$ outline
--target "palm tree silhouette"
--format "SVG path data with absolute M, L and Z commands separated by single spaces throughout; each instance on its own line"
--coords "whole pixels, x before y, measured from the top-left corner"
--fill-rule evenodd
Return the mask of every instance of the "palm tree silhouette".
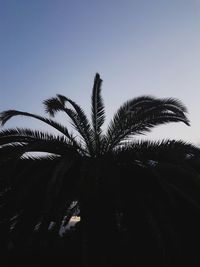
M 172 98 L 161 99 L 150 96 L 141 96 L 127 101 L 118 109 L 104 133 L 101 128 L 105 120 L 105 110 L 101 92 L 102 81 L 98 72 L 94 79 L 91 101 L 92 105 L 91 116 L 91 122 L 87 117 L 81 107 L 69 98 L 59 94 L 43 102 L 46 111 L 51 118 L 16 110 L 8 110 L 0 113 L 0 120 L 2 125 L 15 116 L 22 116 L 34 118 L 41 121 L 59 131 L 59 135 L 23 128 L 4 129 L 0 133 L 0 157 L 2 169 L 6 168 L 2 176 L 7 179 L 6 186 L 3 209 L 2 213 L 7 224 L 12 228 L 13 240 L 30 235 L 34 231 L 48 232 L 50 223 L 54 221 L 54 227 L 50 230 L 58 233 L 64 218 L 66 225 L 77 209 L 81 219 L 83 262 L 83 266 L 108 266 L 109 257 L 99 257 L 99 250 L 108 251 L 110 245 L 114 245 L 117 231 L 131 230 L 131 221 L 129 215 L 132 201 L 130 189 L 131 185 L 129 177 L 134 174 L 149 186 L 148 192 L 158 190 L 157 196 L 163 193 L 171 201 L 171 196 L 168 189 L 166 179 L 158 179 L 158 174 L 162 172 L 161 164 L 181 164 L 193 169 L 186 159 L 188 155 L 199 155 L 199 150 L 193 146 L 180 141 L 168 140 L 159 142 L 147 141 L 134 141 L 133 136 L 147 133 L 155 126 L 172 122 L 182 122 L 189 126 L 189 121 L 186 115 L 187 110 L 180 100 Z M 156 227 L 155 218 L 159 221 L 160 217 L 149 211 L 143 198 L 144 192 L 139 194 L 135 192 L 137 196 L 139 205 L 146 215 L 146 221 L 160 241 L 159 233 Z M 60 111 L 64 112 L 69 118 L 73 127 L 78 135 L 70 133 L 67 127 L 57 122 L 52 118 Z M 41 152 L 52 153 L 42 157 L 26 156 L 26 152 Z M 170 206 L 165 198 L 162 208 Z M 158 243 L 160 254 L 164 253 L 161 248 L 164 244 Z M 105 235 L 111 242 L 105 245 Z M 136 187 L 141 188 L 140 182 L 134 182 Z M 136 215 L 141 216 L 140 212 L 136 208 Z M 151 177 L 151 184 L 146 178 Z M 91 256 L 87 255 L 95 255 L 96 260 Z M 106 248 L 102 249 L 102 243 Z M 154 168 L 159 164 L 159 168 Z

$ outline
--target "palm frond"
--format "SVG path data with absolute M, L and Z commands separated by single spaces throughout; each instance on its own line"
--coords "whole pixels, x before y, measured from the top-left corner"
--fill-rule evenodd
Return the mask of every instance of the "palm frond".
M 27 144 L 21 143 L 14 143 L 6 145 L 0 147 L 0 160 L 3 162 L 7 161 L 14 158 L 18 158 L 22 156 L 27 147 Z
M 16 128 L 5 129 L 5 130 L 0 131 L 0 145 L 2 145 L 12 141 L 12 139 L 16 138 L 16 142 L 20 141 L 29 142 L 27 141 L 42 140 L 48 140 L 54 142 L 55 140 L 58 142 L 63 143 L 63 145 L 70 145 L 71 143 L 66 137 L 62 136 L 51 134 L 50 133 L 26 128 L 20 128 L 16 127 Z
M 152 114 L 156 115 L 158 112 L 161 113 L 162 117 L 166 114 L 166 116 L 169 115 L 173 115 L 179 117 L 181 117 L 183 122 L 188 125 L 189 125 L 189 121 L 186 116 L 185 113 L 187 113 L 187 109 L 182 103 L 180 100 L 173 98 L 166 98 L 160 99 L 150 96 L 143 96 L 130 100 L 130 108 L 128 112 L 126 113 L 133 115 L 144 114 L 146 113 L 150 115 Z
M 166 105 L 168 107 L 166 108 L 170 110 L 171 107 L 172 111 L 174 111 L 178 112 L 178 110 L 181 114 L 184 113 L 188 113 L 187 107 L 178 99 L 172 98 L 164 98 L 161 100 L 162 104 L 162 105 Z
M 186 107 L 179 99 L 171 98 L 164 98 L 162 99 L 156 98 L 153 96 L 147 95 L 143 95 L 145 96 L 140 96 L 130 100 L 126 102 L 129 106 L 129 111 L 127 112 L 136 112 L 145 110 L 151 109 L 159 106 L 165 109 L 170 110 L 170 108 L 171 108 L 173 112 L 180 112 L 181 114 L 186 113 L 188 112 Z
M 60 157 L 59 155 L 46 154 L 46 155 L 39 156 L 41 155 L 34 155 L 27 154 L 23 155 L 20 159 L 20 161 L 25 163 L 26 165 L 26 162 L 33 162 L 46 163 L 50 163 L 56 161 L 57 161 L 61 158 Z
M 200 158 L 200 149 L 192 144 L 185 142 L 181 140 L 163 140 L 161 141 L 144 141 L 126 142 L 115 148 L 114 152 L 117 156 L 126 161 L 132 161 L 133 159 L 140 160 L 143 162 L 153 161 L 158 162 L 167 162 L 175 164 L 185 164 L 189 163 L 188 158 L 192 157 L 196 157 Z
M 107 151 L 113 148 L 122 141 L 131 136 L 129 135 L 143 134 L 150 131 L 154 126 L 171 122 L 183 122 L 187 125 L 189 125 L 189 122 L 185 114 L 186 109 L 183 104 L 179 101 L 175 99 L 158 99 L 153 97 L 147 96 L 142 96 L 144 97 L 139 97 L 126 102 L 121 106 L 114 116 L 113 120 L 109 124 L 107 132 L 105 136 L 108 144 Z
M 100 136 L 102 131 L 101 132 L 101 127 L 103 124 L 105 120 L 105 110 L 103 100 L 101 96 L 101 87 L 102 81 L 99 74 L 97 73 L 95 77 L 94 82 L 92 93 L 92 99 L 91 97 L 92 103 L 92 123 L 94 134 L 94 140 L 97 152 L 98 154 L 100 150 L 101 138 Z
M 66 137 L 62 136 L 55 136 L 55 135 L 40 131 L 35 131 L 30 129 L 24 128 L 10 128 L 12 129 L 8 129 L 0 131 L 0 145 L 3 145 L 15 142 L 19 142 L 30 143 L 35 141 L 42 142 L 52 142 L 52 144 L 54 143 L 55 145 L 59 144 L 60 146 L 63 145 L 63 147 L 73 147 L 73 145 Z
M 53 97 L 43 101 L 43 102 L 45 108 L 45 112 L 47 112 L 50 116 L 54 117 L 57 112 L 61 110 L 63 110 L 64 104 L 64 103 L 60 101 L 57 97 Z
M 68 115 L 72 122 L 73 127 L 74 127 L 81 136 L 83 139 L 90 154 L 94 154 L 93 149 L 91 137 L 92 130 L 89 122 L 84 112 L 80 106 L 70 99 L 62 95 L 57 94 L 57 97 L 48 99 L 43 102 L 45 106 L 45 110 L 51 115 L 53 114 L 53 115 L 58 111 L 62 111 L 64 112 Z M 70 103 L 74 110 L 71 109 L 66 107 L 66 103 Z
M 58 94 L 57 95 L 57 96 L 60 100 L 60 102 L 69 102 L 74 109 L 76 113 L 72 112 L 72 110 L 67 108 L 66 107 L 66 111 L 72 120 L 74 124 L 75 127 L 81 135 L 85 141 L 88 149 L 92 156 L 94 153 L 94 151 L 91 138 L 92 132 L 91 126 L 87 117 L 85 113 L 82 108 L 73 101 L 70 99 L 62 95 Z M 74 122 L 73 120 L 74 118 Z
M 71 150 L 68 146 L 64 147 L 62 145 L 58 144 L 54 144 L 50 141 L 33 141 L 30 143 L 13 143 L 0 147 L 0 159 L 6 159 L 6 158 L 10 159 L 14 158 L 14 155 L 20 156 L 20 157 L 29 152 L 38 152 L 49 153 L 60 156 L 68 154 L 73 155 L 74 151 L 75 150 Z
M 51 134 L 39 131 L 35 131 L 28 129 L 23 129 L 17 128 L 15 129 L 10 129 L 4 130 L 0 132 L 0 157 L 9 159 L 15 156 L 21 157 L 28 152 L 42 152 L 51 153 L 57 155 L 64 155 L 69 153 L 78 155 L 78 151 L 69 141 L 66 137 L 62 136 L 55 136 Z
M 15 110 L 8 110 L 1 113 L 0 114 L 0 122 L 2 126 L 9 120 L 13 117 L 16 116 L 25 116 L 34 118 L 39 120 L 45 123 L 54 128 L 66 136 L 72 142 L 78 147 L 78 143 L 77 145 L 75 139 L 68 131 L 68 129 L 55 121 L 51 119 L 46 118 L 38 115 L 26 112 L 19 111 Z

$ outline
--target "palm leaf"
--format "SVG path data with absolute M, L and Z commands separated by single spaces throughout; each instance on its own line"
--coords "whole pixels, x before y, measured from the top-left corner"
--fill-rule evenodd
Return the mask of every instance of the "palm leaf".
M 1 162 L 4 162 L 14 158 L 18 158 L 22 156 L 24 152 L 25 151 L 26 151 L 27 144 L 21 143 L 16 143 L 12 144 L 6 145 L 0 147 L 0 158 Z
M 107 132 L 105 136 L 107 143 L 107 151 L 113 148 L 122 141 L 131 136 L 129 135 L 143 134 L 150 131 L 153 127 L 160 124 L 164 124 L 170 122 L 177 122 L 181 121 L 188 125 L 190 124 L 187 118 L 184 113 L 186 109 L 182 103 L 178 101 L 171 99 L 158 99 L 148 96 L 144 96 L 125 102 L 119 109 L 114 116 L 113 120 L 109 124 Z
M 179 140 L 164 140 L 160 141 L 143 141 L 127 142 L 123 143 L 115 149 L 114 153 L 122 160 L 128 162 L 134 160 L 132 159 L 140 160 L 143 162 L 153 161 L 160 162 L 166 162 L 180 164 L 189 164 L 188 159 L 193 156 L 200 157 L 200 149 L 193 145 L 189 143 Z
M 12 158 L 20 157 L 24 155 L 25 153 L 30 152 L 42 152 L 51 153 L 56 155 L 77 154 L 78 156 L 78 150 L 63 136 L 55 136 L 51 134 L 39 131 L 33 131 L 29 129 L 21 129 L 17 128 L 15 129 L 8 129 L 0 132 L 0 158 L 8 160 Z
M 90 124 L 85 113 L 82 108 L 73 101 L 70 99 L 62 95 L 58 94 L 57 95 L 61 103 L 68 102 L 70 103 L 73 108 L 74 108 L 75 112 L 68 108 L 65 109 L 67 114 L 68 114 L 74 123 L 75 128 L 76 128 L 81 135 L 85 141 L 87 145 L 88 149 L 92 156 L 94 154 L 91 137 L 92 133 L 91 125 Z M 73 120 L 74 118 L 74 122 Z
M 0 121 L 3 126 L 8 120 L 15 116 L 25 116 L 34 118 L 39 120 L 51 126 L 66 136 L 74 145 L 78 147 L 79 146 L 76 142 L 74 137 L 68 132 L 68 129 L 55 121 L 51 119 L 46 118 L 41 116 L 29 113 L 15 110 L 8 110 L 1 113 L 0 114 Z
M 22 141 L 27 142 L 38 140 L 41 141 L 48 140 L 54 142 L 59 142 L 63 144 L 64 145 L 72 145 L 71 143 L 66 137 L 62 136 L 56 136 L 52 134 L 45 132 L 34 130 L 33 130 L 26 128 L 10 128 L 12 129 L 8 129 L 0 131 L 0 145 L 2 145 L 11 142 L 18 142 Z
M 53 97 L 43 101 L 44 106 L 45 108 L 45 112 L 49 114 L 50 116 L 54 117 L 55 115 L 58 111 L 62 111 L 64 109 L 65 103 L 61 102 L 57 97 Z
M 45 164 L 47 163 L 50 164 L 55 161 L 58 161 L 60 158 L 60 156 L 56 155 L 48 154 L 40 156 L 42 155 L 33 155 L 27 154 L 29 155 L 23 155 L 20 159 L 21 162 L 24 162 L 25 165 L 28 161 L 29 163 L 32 162 L 37 162 Z
M 101 88 L 102 80 L 100 79 L 100 75 L 97 73 L 95 77 L 94 82 L 92 93 L 92 99 L 91 97 L 92 103 L 92 122 L 94 134 L 94 140 L 97 152 L 98 154 L 100 150 L 101 137 L 100 136 L 101 132 L 101 127 L 103 124 L 105 120 L 105 111 L 102 97 L 101 96 Z
M 56 147 L 52 142 L 44 141 L 33 141 L 33 142 L 26 144 L 28 143 L 13 143 L 6 145 L 2 146 L 0 149 L 0 159 L 4 160 L 7 159 L 13 159 L 15 154 L 18 157 L 20 157 L 29 152 L 37 152 L 50 153 L 56 155 L 63 156 L 61 155 L 66 155 L 67 153 L 72 154 L 72 152 L 69 147 L 64 147 L 59 145 L 61 144 L 56 144 Z
M 56 115 L 54 114 L 58 111 L 62 111 L 66 113 L 69 117 L 70 118 L 75 129 L 76 129 L 83 139 L 90 154 L 92 155 L 94 154 L 93 149 L 91 137 L 92 130 L 89 122 L 82 108 L 73 101 L 72 100 L 61 95 L 57 95 L 57 98 L 52 98 L 48 99 L 43 102 L 45 107 L 46 112 L 47 112 L 51 115 Z M 66 107 L 65 105 L 68 101 L 71 104 L 74 109 L 74 110 L 71 109 Z

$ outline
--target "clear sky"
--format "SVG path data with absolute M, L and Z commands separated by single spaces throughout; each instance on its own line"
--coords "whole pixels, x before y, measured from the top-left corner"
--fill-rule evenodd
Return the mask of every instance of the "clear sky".
M 90 98 L 94 75 L 99 72 L 103 80 L 102 92 L 105 103 L 108 122 L 116 110 L 124 101 L 137 96 L 146 94 L 161 97 L 172 97 L 179 98 L 188 108 L 191 128 L 178 122 L 156 127 L 146 138 L 155 139 L 169 138 L 186 140 L 200 145 L 200 4 L 200 0 L 78 0 L 0 0 L 0 111 L 7 109 L 15 109 L 44 114 L 42 100 L 53 96 L 57 93 L 64 94 L 82 105 L 88 115 L 90 114 Z M 33 119 L 16 117 L 8 123 L 7 127 L 23 126 L 48 129 Z

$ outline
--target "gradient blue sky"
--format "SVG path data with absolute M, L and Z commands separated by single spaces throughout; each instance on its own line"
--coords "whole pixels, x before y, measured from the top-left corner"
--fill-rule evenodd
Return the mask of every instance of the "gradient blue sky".
M 94 75 L 99 72 L 103 80 L 102 92 L 104 97 L 108 122 L 118 107 L 126 100 L 144 94 L 148 94 L 160 97 L 172 97 L 179 98 L 188 108 L 191 127 L 174 123 L 157 127 L 145 138 L 156 139 L 169 138 L 186 140 L 200 145 L 200 14 L 200 0 L 79 0 L 0 0 L 0 111 L 7 109 L 18 109 L 36 113 L 44 114 L 42 100 L 53 96 L 57 93 L 63 94 L 80 103 L 88 115 L 90 115 L 90 98 Z M 43 129 L 48 128 L 33 119 L 24 119 L 17 117 L 8 123 L 7 127 L 19 126 Z M 64 118 L 59 116 L 59 120 Z

